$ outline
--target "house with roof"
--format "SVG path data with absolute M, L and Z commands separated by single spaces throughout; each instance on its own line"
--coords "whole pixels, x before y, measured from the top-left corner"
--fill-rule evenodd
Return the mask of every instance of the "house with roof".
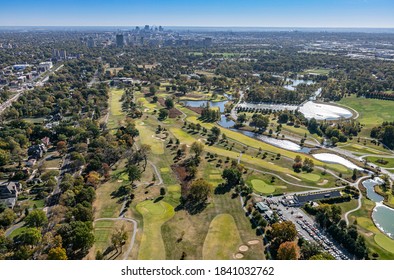
M 10 181 L 12 182 L 6 182 L 1 184 L 0 187 L 0 203 L 4 204 L 8 207 L 13 209 L 17 201 L 18 195 L 22 190 L 22 185 L 18 182 Z

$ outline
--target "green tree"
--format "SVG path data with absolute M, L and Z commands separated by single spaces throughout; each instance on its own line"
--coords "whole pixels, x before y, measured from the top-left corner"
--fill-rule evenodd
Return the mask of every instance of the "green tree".
M 233 187 L 241 183 L 242 177 L 242 173 L 236 168 L 227 168 L 223 170 L 222 177 L 230 187 Z
M 34 209 L 36 210 L 32 210 L 26 217 L 25 220 L 25 224 L 30 227 L 41 227 L 47 224 L 48 220 L 46 215 L 45 212 L 39 209 Z
M 163 108 L 159 110 L 159 120 L 164 120 L 168 117 L 169 113 L 167 109 Z
M 10 153 L 8 151 L 1 149 L 0 150 L 0 166 L 4 166 L 5 165 L 9 162 L 10 158 Z
M 133 164 L 129 164 L 131 165 L 127 166 L 127 172 L 129 180 L 133 185 L 134 181 L 137 181 L 141 179 L 142 173 L 138 166 L 137 166 Z
M 190 189 L 187 196 L 188 200 L 195 202 L 196 204 L 200 204 L 205 203 L 208 198 L 210 194 L 212 185 L 203 179 L 201 178 L 196 180 L 191 184 Z
M 14 238 L 16 241 L 21 243 L 21 244 L 33 246 L 37 245 L 41 242 L 42 238 L 41 232 L 39 229 L 35 228 L 27 228 L 27 229 L 22 232 L 22 233 L 18 235 Z
M 8 208 L 7 207 L 0 215 L 0 225 L 3 227 L 7 227 L 11 225 L 15 220 L 17 217 L 13 210 Z
M 194 153 L 196 158 L 200 156 L 204 149 L 204 145 L 200 142 L 196 141 L 197 142 L 194 142 L 191 146 L 190 150 Z
M 174 108 L 174 103 L 173 99 L 168 97 L 168 98 L 165 99 L 165 105 L 167 109 L 171 109 Z
M 111 242 L 112 244 L 115 248 L 118 253 L 118 249 L 119 247 L 122 253 L 122 251 L 123 245 L 125 244 L 128 238 L 128 234 L 125 230 L 124 226 L 120 227 L 122 228 L 116 230 L 116 232 L 112 234 L 111 238 Z
M 296 238 L 297 234 L 297 231 L 295 225 L 290 221 L 285 221 L 281 223 L 276 223 L 272 225 L 272 230 L 271 232 L 273 239 L 277 239 L 280 244 L 284 242 L 292 241 Z

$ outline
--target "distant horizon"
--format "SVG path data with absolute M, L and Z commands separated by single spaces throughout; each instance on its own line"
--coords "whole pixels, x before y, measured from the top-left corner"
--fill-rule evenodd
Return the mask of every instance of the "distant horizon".
M 97 0 L 65 0 L 61 1 L 43 0 L 30 1 L 26 0 L 20 0 L 16 2 L 2 2 L 0 13 L 0 26 L 134 26 L 142 22 L 166 26 L 222 27 L 226 28 L 242 25 L 242 27 L 281 28 L 394 28 L 394 18 L 392 14 L 394 10 L 394 0 L 305 0 L 210 0 L 189 1 L 179 0 L 113 0 L 109 1 Z

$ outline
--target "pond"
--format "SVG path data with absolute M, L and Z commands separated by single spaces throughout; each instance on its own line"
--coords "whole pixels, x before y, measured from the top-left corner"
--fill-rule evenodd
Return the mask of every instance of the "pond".
M 258 134 L 253 132 L 234 129 L 230 129 L 232 130 L 243 134 L 249 137 L 257 139 L 261 141 L 277 147 L 292 151 L 295 151 L 304 153 L 308 153 L 312 150 L 310 148 L 302 147 L 299 145 L 293 142 L 288 140 L 276 139 L 275 137 L 271 137 L 264 135 Z
M 375 192 L 375 186 L 381 184 L 382 180 L 380 178 L 371 179 L 367 180 L 362 183 L 365 188 L 366 188 L 367 192 L 367 197 L 376 203 L 375 207 L 372 214 L 372 218 L 376 226 L 384 233 L 391 238 L 394 239 L 394 209 L 390 208 L 386 206 L 382 203 L 384 198 Z
M 230 128 L 234 126 L 235 124 L 235 122 L 229 118 L 222 114 L 221 117 L 220 121 L 218 121 L 218 124 L 223 127 L 226 128 Z
M 355 169 L 360 170 L 364 170 L 353 163 L 346 159 L 342 157 L 335 154 L 327 153 L 320 153 L 318 154 L 313 154 L 313 157 L 317 159 L 318 160 L 329 163 L 335 163 L 340 164 L 352 170 Z
M 297 86 L 301 84 L 311 85 L 314 84 L 314 81 L 310 80 L 291 79 L 290 79 L 286 79 L 286 81 L 284 81 L 288 84 L 283 87 L 289 90 L 294 91 L 295 91 Z
M 209 102 L 209 106 L 212 107 L 218 107 L 220 111 L 221 112 L 223 113 L 225 109 L 225 104 L 229 101 L 227 100 L 214 102 L 205 100 L 183 100 L 181 101 L 185 106 L 196 107 L 205 107 Z

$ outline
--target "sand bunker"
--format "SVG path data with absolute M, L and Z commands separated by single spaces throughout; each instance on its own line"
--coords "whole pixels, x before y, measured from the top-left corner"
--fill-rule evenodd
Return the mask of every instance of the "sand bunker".
M 323 182 L 317 184 L 321 186 L 327 184 L 328 182 L 329 181 L 325 179 Z
M 237 259 L 241 259 L 245 256 L 244 255 L 240 253 L 236 253 L 238 254 L 235 254 L 235 258 Z
M 239 248 L 240 253 L 241 252 L 245 252 L 249 250 L 249 247 L 245 245 L 241 245 Z
M 255 245 L 260 243 L 260 241 L 258 240 L 250 240 L 249 242 L 248 240 L 248 245 Z
M 122 183 L 124 181 L 122 180 L 117 180 L 118 183 Z

